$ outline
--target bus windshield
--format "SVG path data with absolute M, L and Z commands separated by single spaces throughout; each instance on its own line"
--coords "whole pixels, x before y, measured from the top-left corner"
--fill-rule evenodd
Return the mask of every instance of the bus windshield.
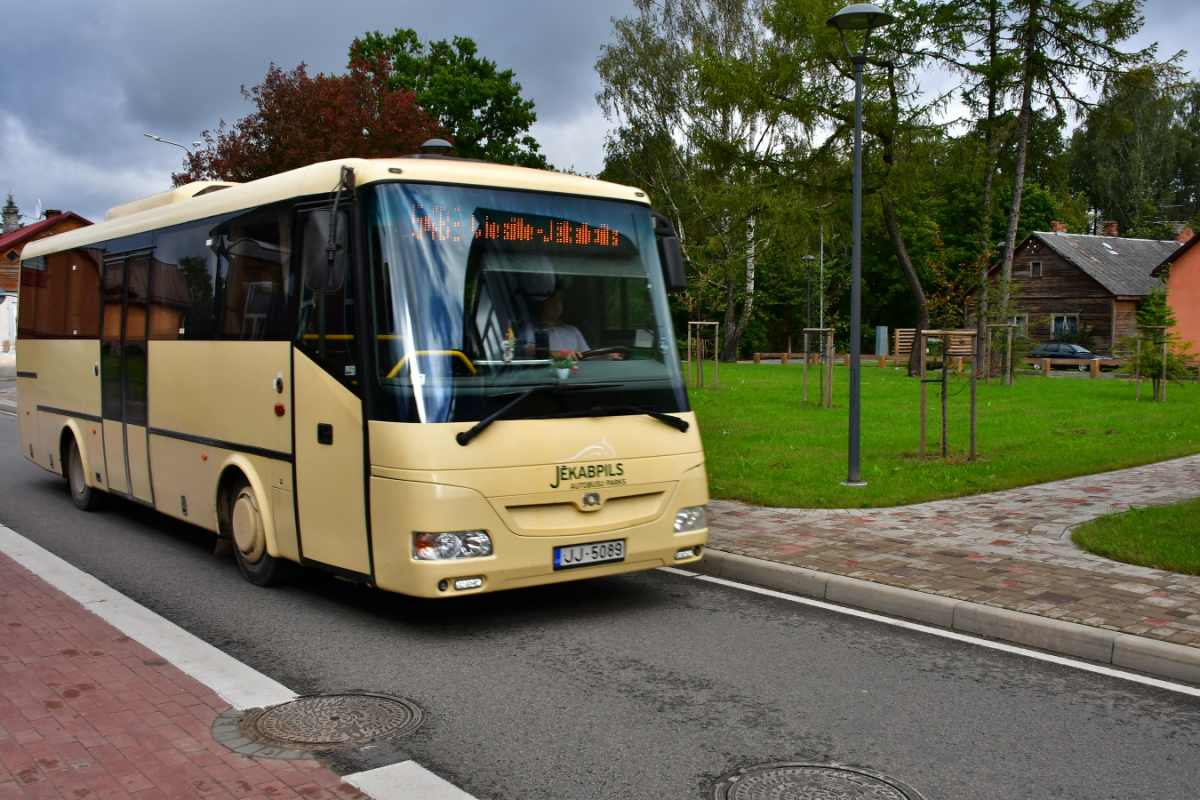
M 554 416 L 590 408 L 623 408 L 626 413 L 687 411 L 687 404 L 649 209 L 635 204 L 569 196 L 442 185 L 391 183 L 364 187 L 377 363 L 375 416 L 389 421 L 433 423 L 482 420 L 526 389 L 539 388 L 506 417 Z M 542 390 L 563 383 L 564 392 Z

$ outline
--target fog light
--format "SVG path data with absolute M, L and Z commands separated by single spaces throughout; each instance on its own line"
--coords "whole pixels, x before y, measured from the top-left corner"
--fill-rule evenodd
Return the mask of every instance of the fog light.
M 680 560 L 692 558 L 698 555 L 698 548 L 689 548 L 678 550 L 675 555 L 675 560 Z
M 462 578 L 454 580 L 454 586 L 455 590 L 464 590 L 480 588 L 483 584 L 483 577 L 473 577 L 471 578 Z
M 678 533 L 697 530 L 707 527 L 706 511 L 705 506 L 697 506 L 680 509 L 677 513 L 674 524 L 674 531 Z
M 492 555 L 493 549 L 491 539 L 484 530 L 433 533 L 416 533 L 414 540 L 414 557 L 420 560 L 452 560 Z

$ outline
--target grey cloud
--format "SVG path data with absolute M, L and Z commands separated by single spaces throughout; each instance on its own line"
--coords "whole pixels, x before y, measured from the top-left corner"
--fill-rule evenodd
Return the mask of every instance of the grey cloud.
M 0 191 L 12 190 L 23 211 L 32 212 L 36 197 L 46 206 L 70 208 L 96 220 L 112 205 L 168 187 L 170 173 L 180 167 L 182 152 L 141 137 L 147 131 L 187 144 L 222 120 L 233 121 L 250 111 L 239 89 L 260 82 L 271 62 L 289 70 L 304 60 L 312 73 L 342 71 L 351 40 L 367 31 L 414 27 L 423 38 L 473 37 L 482 54 L 515 71 L 526 96 L 536 100 L 539 123 L 535 132 L 552 162 L 599 170 L 604 127 L 593 100 L 597 82 L 592 68 L 601 44 L 610 38 L 610 18 L 632 12 L 630 0 L 601 0 L 581 5 L 540 0 L 508 5 L 476 1 L 450 5 L 380 0 L 332 3 L 322 0 L 212 0 L 201 4 L 133 1 L 107 5 L 77 0 L 48 5 L 11 5 L 4 15 L 8 68 L 0 74 Z
M 180 167 L 181 151 L 142 138 L 146 130 L 186 144 L 221 120 L 234 121 L 249 110 L 238 89 L 260 82 L 271 62 L 288 69 L 305 60 L 313 72 L 342 71 L 350 41 L 367 30 L 413 27 L 426 39 L 471 36 L 484 55 L 515 71 L 526 95 L 536 101 L 539 121 L 533 130 L 553 164 L 593 172 L 601 168 L 606 125 L 593 100 L 599 85 L 593 67 L 601 45 L 611 39 L 611 17 L 631 14 L 632 0 L 594 0 L 584 3 L 531 0 L 517 4 L 469 0 L 452 4 L 387 0 L 210 0 L 206 2 L 61 0 L 51 4 L 8 3 L 4 15 L 6 69 L 0 72 L 0 192 L 11 190 L 26 213 L 40 196 L 44 207 L 69 208 L 97 220 L 109 206 L 167 188 L 170 173 Z M 1159 40 L 1163 55 L 1188 46 L 1188 32 L 1200 27 L 1200 10 L 1193 0 L 1152 0 L 1145 9 L 1147 23 L 1137 45 Z M 1200 63 L 1195 53 L 1184 64 L 1196 74 Z

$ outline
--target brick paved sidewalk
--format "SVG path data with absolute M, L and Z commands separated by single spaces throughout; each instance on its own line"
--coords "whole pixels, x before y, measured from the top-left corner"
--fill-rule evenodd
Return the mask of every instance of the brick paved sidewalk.
M 792 509 L 764 508 L 726 501 L 710 501 L 710 547 L 728 552 L 1137 635 L 1200 648 L 1200 578 L 1122 564 L 1082 552 L 1068 537 L 1071 527 L 1110 511 L 1200 497 L 1200 454 L 1156 464 L 964 498 L 882 509 Z
M 255 759 L 236 754 L 214 741 L 209 730 L 217 716 L 229 706 L 219 696 L 4 556 L 0 554 L 0 800 L 109 800 L 115 798 L 204 798 L 208 800 L 242 798 L 325 800 L 339 798 L 367 800 L 367 796 L 316 762 Z

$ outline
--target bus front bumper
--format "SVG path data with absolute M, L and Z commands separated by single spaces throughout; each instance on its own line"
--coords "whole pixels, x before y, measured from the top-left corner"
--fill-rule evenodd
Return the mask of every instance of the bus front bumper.
M 464 487 L 373 477 L 371 498 L 372 540 L 376 585 L 383 589 L 417 597 L 449 597 L 606 576 L 667 566 L 683 566 L 699 560 L 708 538 L 708 527 L 678 533 L 673 529 L 677 510 L 707 503 L 706 480 L 703 465 L 685 474 L 671 493 L 660 516 L 646 523 L 617 529 L 581 534 L 528 536 L 511 532 L 481 493 Z M 493 542 L 492 556 L 441 561 L 416 559 L 413 549 L 414 532 L 464 531 L 485 529 Z M 555 548 L 623 540 L 625 557 L 620 561 L 555 570 Z

